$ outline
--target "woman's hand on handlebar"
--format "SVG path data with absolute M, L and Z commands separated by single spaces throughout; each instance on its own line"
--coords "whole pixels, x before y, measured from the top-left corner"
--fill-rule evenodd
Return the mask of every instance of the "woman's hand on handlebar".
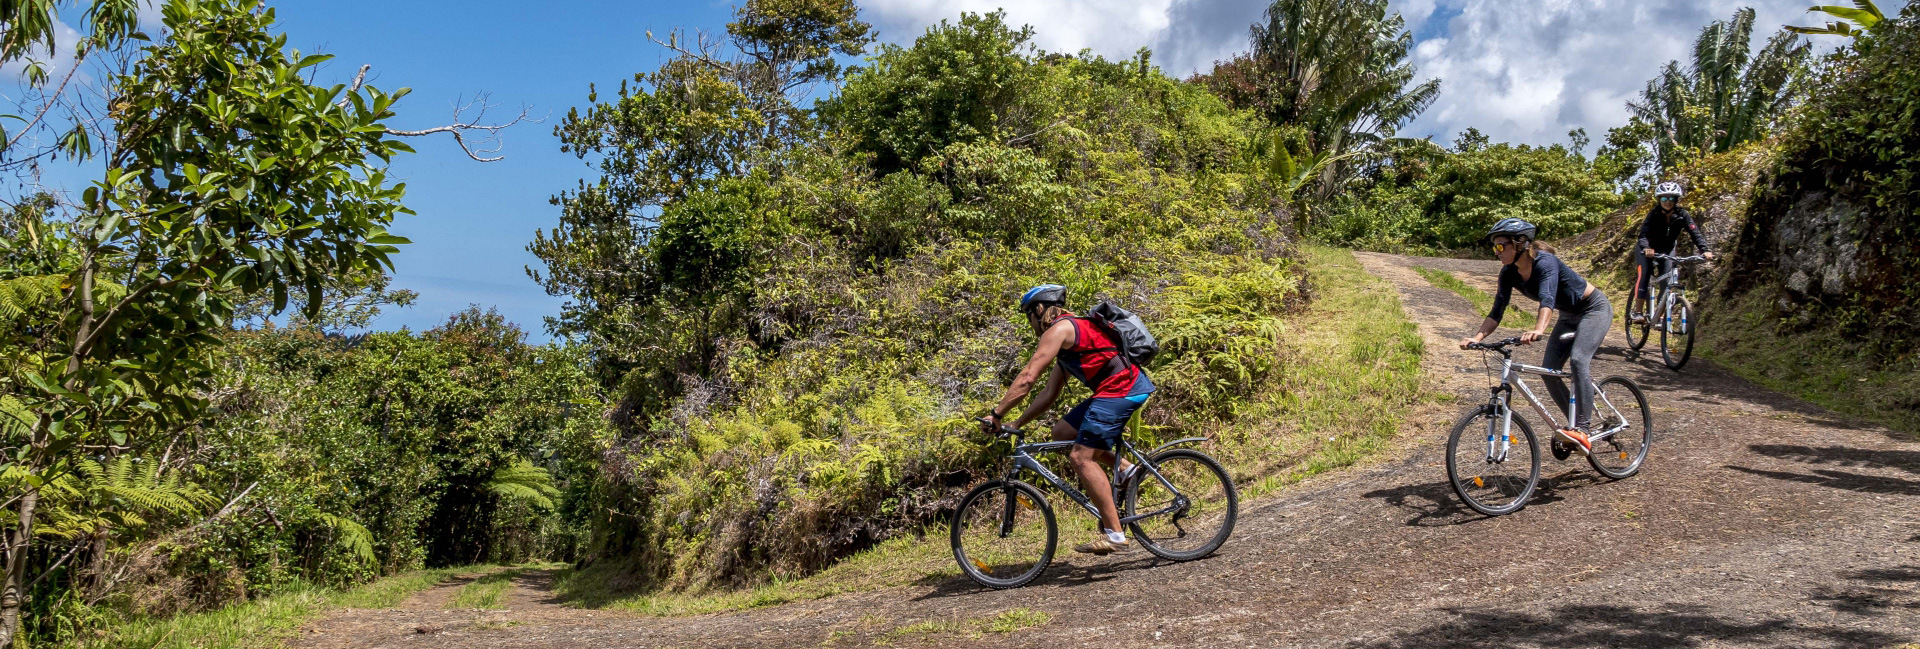
M 1480 342 L 1480 337 L 1468 337 L 1460 340 L 1460 349 L 1465 350 L 1470 349 L 1473 344 Z
M 1544 338 L 1546 333 L 1538 331 L 1528 331 L 1522 333 L 1520 337 L 1520 344 L 1527 345 Z

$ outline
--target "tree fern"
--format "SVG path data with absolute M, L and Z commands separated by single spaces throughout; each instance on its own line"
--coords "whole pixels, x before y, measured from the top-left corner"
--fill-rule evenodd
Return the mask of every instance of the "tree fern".
M 522 502 L 544 509 L 551 509 L 554 505 L 552 499 L 559 496 L 559 490 L 554 486 L 551 474 L 546 469 L 536 466 L 521 458 L 512 464 L 497 469 L 486 487 L 504 500 Z
M 319 514 L 321 521 L 334 531 L 337 543 L 355 557 L 366 563 L 372 563 L 375 559 L 372 546 L 373 535 L 367 528 L 352 519 L 324 512 Z
M 11 322 L 24 316 L 28 311 L 56 301 L 60 298 L 64 275 L 34 275 L 0 279 L 0 323 Z
M 142 462 L 131 456 L 121 456 L 104 463 L 85 458 L 76 464 L 75 472 L 52 480 L 42 487 L 43 517 L 35 532 L 39 535 L 71 539 L 89 535 L 109 535 L 124 531 L 137 531 L 148 527 L 151 518 L 165 516 L 184 517 L 202 514 L 218 504 L 218 500 L 197 485 L 186 482 L 173 472 L 163 476 L 158 463 Z M 0 481 L 16 481 L 11 472 L 0 472 Z

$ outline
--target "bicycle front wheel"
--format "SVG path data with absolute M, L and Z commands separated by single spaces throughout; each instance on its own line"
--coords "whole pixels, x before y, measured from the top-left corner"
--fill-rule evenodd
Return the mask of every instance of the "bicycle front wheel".
M 1611 435 L 1593 443 L 1588 458 L 1595 470 L 1610 478 L 1620 479 L 1632 476 L 1640 469 L 1648 454 L 1653 435 L 1651 412 L 1643 392 L 1637 384 L 1625 377 L 1612 376 L 1597 383 L 1596 414 L 1602 431 L 1619 429 Z
M 1194 449 L 1169 449 L 1149 458 L 1159 477 L 1141 468 L 1127 487 L 1123 517 L 1149 515 L 1131 523 L 1129 527 L 1135 539 L 1152 554 L 1172 561 L 1186 561 L 1204 557 L 1218 549 L 1230 535 L 1237 521 L 1237 490 L 1226 471 L 1210 456 Z
M 1017 480 L 995 480 L 980 485 L 964 496 L 954 515 L 951 527 L 951 545 L 954 556 L 964 574 L 982 585 L 1001 590 L 1025 585 L 1041 574 L 1051 561 L 1057 539 L 1056 521 L 1051 507 L 1035 487 Z
M 1456 423 L 1448 439 L 1446 467 L 1450 483 L 1458 496 L 1472 509 L 1490 517 L 1509 514 L 1523 509 L 1538 483 L 1540 470 L 1539 446 L 1529 425 L 1520 417 L 1511 417 L 1512 426 L 1503 437 L 1501 429 L 1502 419 L 1491 405 L 1482 405 L 1466 411 Z
M 1665 325 L 1662 329 L 1661 342 L 1664 362 L 1669 368 L 1678 371 L 1690 358 L 1697 323 L 1690 303 L 1685 297 L 1677 297 L 1668 307 Z

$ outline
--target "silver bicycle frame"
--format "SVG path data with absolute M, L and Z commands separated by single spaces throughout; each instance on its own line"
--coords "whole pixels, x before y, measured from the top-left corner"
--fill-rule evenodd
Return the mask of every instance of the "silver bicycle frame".
M 1494 407 L 1499 411 L 1498 431 L 1494 430 L 1496 422 L 1490 419 L 1488 423 L 1488 462 L 1505 462 L 1511 449 L 1511 423 L 1512 417 L 1511 398 L 1515 387 L 1552 431 L 1563 427 L 1560 420 L 1554 417 L 1520 376 L 1526 374 L 1571 379 L 1571 373 L 1516 362 L 1509 357 L 1504 357 L 1501 378 L 1502 387 L 1492 399 Z M 1599 387 L 1598 382 L 1594 382 L 1594 393 L 1600 404 L 1605 406 L 1620 423 L 1590 437 L 1590 442 L 1598 442 L 1627 428 L 1629 424 Z M 1569 400 L 1566 423 L 1577 422 L 1578 395 L 1569 385 Z
M 1037 452 L 1064 451 L 1075 443 L 1071 441 L 1050 441 L 1046 442 L 1016 444 L 1009 455 L 1014 459 L 1014 464 L 1005 477 L 1009 481 L 1017 479 L 1022 470 L 1032 471 L 1052 486 L 1067 495 L 1084 510 L 1098 520 L 1100 513 L 1087 496 L 1044 466 L 1032 455 Z M 1120 523 L 1125 525 L 1144 519 L 1185 509 L 1189 504 L 1188 499 L 1149 463 L 1138 449 L 1122 439 L 1117 442 L 1116 461 L 1109 476 L 1110 484 L 1118 487 L 1118 451 L 1123 450 L 1133 456 L 1136 466 L 1157 480 L 1175 496 L 1173 503 L 1157 511 L 1122 517 Z M 1118 507 L 1120 494 L 1116 493 L 1116 508 Z M 1192 440 L 1180 440 L 1169 445 Z M 1143 475 L 1135 479 L 1144 479 Z

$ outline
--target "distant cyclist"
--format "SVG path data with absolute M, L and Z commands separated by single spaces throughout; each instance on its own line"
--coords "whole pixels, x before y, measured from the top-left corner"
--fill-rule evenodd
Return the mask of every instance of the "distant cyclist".
M 1558 258 L 1551 247 L 1535 241 L 1536 227 L 1520 218 L 1507 218 L 1495 224 L 1486 237 L 1504 266 L 1499 276 L 1498 290 L 1492 309 L 1475 336 L 1461 340 L 1461 348 L 1479 342 L 1498 328 L 1515 287 L 1540 303 L 1535 329 L 1520 336 L 1523 344 L 1546 338 L 1546 328 L 1556 310 L 1561 314 L 1543 355 L 1542 366 L 1559 371 L 1571 360 L 1573 380 L 1578 398 L 1575 429 L 1556 431 L 1554 444 L 1589 454 L 1593 393 L 1590 364 L 1612 323 L 1612 309 L 1605 295 Z M 1542 377 L 1556 404 L 1564 411 L 1568 402 L 1568 391 L 1562 378 Z M 1561 339 L 1569 331 L 1575 334 L 1572 340 Z
M 1131 477 L 1132 465 L 1111 452 L 1130 418 L 1155 388 L 1143 369 L 1128 360 L 1110 331 L 1065 309 L 1066 288 L 1049 283 L 1029 289 L 1020 300 L 1019 307 L 1040 340 L 1034 353 L 982 426 L 991 433 L 1037 382 L 1042 372 L 1050 372 L 1046 383 L 1012 425 L 1017 428 L 1045 413 L 1057 399 L 1069 374 L 1094 392 L 1053 425 L 1053 440 L 1074 442 L 1068 457 L 1085 491 L 1100 512 L 1102 531 L 1093 541 L 1074 547 L 1075 551 L 1102 555 L 1129 548 L 1129 541 L 1122 532 L 1111 483 L 1103 468 L 1119 458 L 1122 483 Z
M 1716 258 L 1688 211 L 1677 205 L 1684 192 L 1676 182 L 1662 182 L 1655 189 L 1655 203 L 1641 225 L 1638 242 L 1639 261 L 1635 285 L 1629 305 L 1629 316 L 1632 322 L 1645 323 L 1649 309 L 1649 280 L 1672 269 L 1672 261 L 1654 259 L 1653 254 L 1672 255 L 1680 233 L 1684 231 L 1691 239 L 1696 250 L 1709 260 Z

